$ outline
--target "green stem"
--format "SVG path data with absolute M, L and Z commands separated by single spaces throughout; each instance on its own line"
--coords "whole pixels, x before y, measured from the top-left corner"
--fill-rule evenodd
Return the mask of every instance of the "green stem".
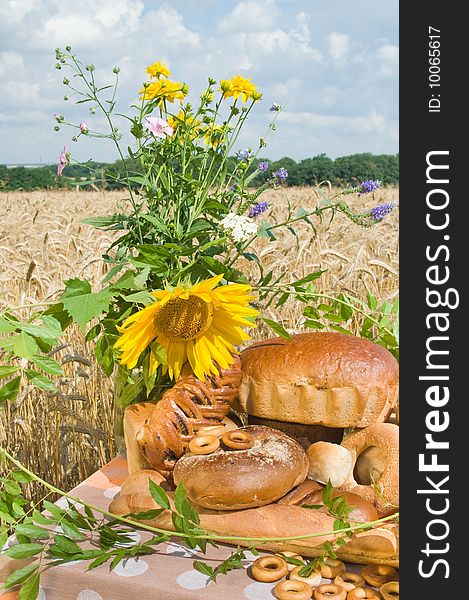
M 34 481 L 40 483 L 48 489 L 71 500 L 89 508 L 98 513 L 109 517 L 117 521 L 122 522 L 137 528 L 164 535 L 184 538 L 199 539 L 218 541 L 233 541 L 265 543 L 272 542 L 280 542 L 307 539 L 333 535 L 344 532 L 350 532 L 359 531 L 397 519 L 400 513 L 396 513 L 367 523 L 359 523 L 340 529 L 334 531 L 293 536 L 279 537 L 249 537 L 209 534 L 187 534 L 150 526 L 144 523 L 135 521 L 126 517 L 119 516 L 100 508 L 87 503 L 82 500 L 71 495 L 43 480 L 34 473 L 25 467 L 3 448 L 0 451 L 3 456 L 24 472 L 28 474 Z

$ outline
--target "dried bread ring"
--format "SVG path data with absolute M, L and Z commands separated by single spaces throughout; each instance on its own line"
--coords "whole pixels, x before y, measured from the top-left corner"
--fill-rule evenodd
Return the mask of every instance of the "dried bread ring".
M 379 587 L 388 582 L 396 581 L 398 576 L 397 571 L 394 567 L 387 565 L 382 565 L 377 564 L 373 565 L 367 565 L 361 569 L 360 574 L 368 584 L 375 587 Z
M 200 455 L 205 455 L 210 454 L 214 452 L 218 449 L 220 445 L 220 441 L 216 436 L 212 435 L 201 435 L 199 436 L 193 437 L 189 443 L 189 449 L 193 454 Z
M 247 431 L 240 429 L 236 429 L 228 432 L 223 435 L 221 439 L 223 444 L 227 447 L 234 450 L 245 450 L 251 448 L 253 445 L 253 440 Z
M 345 564 L 341 561 L 336 559 L 326 558 L 324 564 L 318 565 L 317 569 L 320 573 L 322 577 L 329 579 L 333 579 L 341 573 L 346 571 Z
M 344 571 L 334 578 L 334 583 L 341 586 L 345 588 L 347 592 L 348 592 L 357 587 L 365 587 L 365 579 L 356 573 Z
M 340 488 L 344 490 L 352 492 L 361 496 L 375 506 L 380 517 L 394 513 L 399 503 L 399 426 L 389 423 L 375 423 L 361 430 L 354 431 L 343 440 L 342 445 L 350 451 L 352 455 L 354 467 L 351 471 L 349 478 Z M 374 481 L 370 482 L 370 478 L 362 483 L 356 479 L 366 471 L 373 477 Z
M 274 555 L 265 555 L 256 559 L 252 566 L 251 571 L 253 578 L 260 582 L 274 582 L 283 578 L 288 572 L 288 567 L 286 561 L 278 556 Z
M 322 584 L 315 588 L 313 592 L 313 596 L 315 600 L 345 600 L 347 596 L 347 591 L 341 586 L 334 584 Z
M 321 583 L 322 577 L 321 573 L 314 571 L 308 576 L 300 576 L 299 573 L 302 567 L 301 566 L 297 566 L 290 572 L 289 577 L 291 580 L 295 580 L 302 581 L 307 584 L 313 588 L 317 586 Z
M 391 581 L 382 585 L 379 589 L 382 596 L 383 600 L 399 600 L 399 581 Z
M 224 424 L 219 424 L 221 425 L 207 426 L 203 427 L 197 431 L 197 436 L 206 435 L 213 435 L 217 437 L 220 437 L 225 434 L 226 430 L 226 428 Z
M 379 592 L 369 587 L 356 587 L 349 591 L 347 595 L 347 600 L 381 600 L 381 596 Z
M 312 589 L 309 585 L 302 581 L 296 580 L 284 580 L 277 584 L 274 589 L 275 596 L 280 600 L 310 600 L 311 598 Z
M 283 551 L 278 553 L 279 556 L 283 558 L 292 558 L 302 562 L 304 564 L 306 563 L 305 562 L 302 556 L 301 557 L 298 553 L 291 551 Z M 287 561 L 288 570 L 291 571 L 300 565 L 296 565 Z

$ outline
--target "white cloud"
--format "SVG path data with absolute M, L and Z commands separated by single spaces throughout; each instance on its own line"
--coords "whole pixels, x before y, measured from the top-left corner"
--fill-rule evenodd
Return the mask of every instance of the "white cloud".
M 278 11 L 276 4 L 273 0 L 265 0 L 262 2 L 250 1 L 240 2 L 226 17 L 222 18 L 218 26 L 219 31 L 223 33 L 243 32 L 247 33 L 256 32 L 264 32 L 274 27 Z
M 381 77 L 393 76 L 397 71 L 399 63 L 399 48 L 393 45 L 385 44 L 376 50 L 376 58 L 378 62 L 378 69 L 377 74 Z
M 15 77 L 19 77 L 24 71 L 24 59 L 19 53 L 15 52 L 6 51 L 4 52 L 0 52 L 0 75 L 2 78 Z
M 219 80 L 240 73 L 254 81 L 263 95 L 263 100 L 255 107 L 245 135 L 250 146 L 265 134 L 269 118 L 268 107 L 273 101 L 286 105 L 289 112 L 281 114 L 277 130 L 270 137 L 266 155 L 301 157 L 311 155 L 312 149 L 340 154 L 355 148 L 395 152 L 397 96 L 398 48 L 396 44 L 397 7 L 390 9 L 378 8 L 375 0 L 360 0 L 361 12 L 358 16 L 353 3 L 331 0 L 327 3 L 313 3 L 309 0 L 244 0 L 225 2 L 214 0 L 190 0 L 175 2 L 163 0 L 0 0 L 0 36 L 3 50 L 0 54 L 0 108 L 3 137 L 1 161 L 22 160 L 36 162 L 39 158 L 56 160 L 58 146 L 70 140 L 72 132 L 64 128 L 57 134 L 53 130 L 52 112 L 62 112 L 71 121 L 92 120 L 98 130 L 100 121 L 97 114 L 91 120 L 87 104 L 77 105 L 62 100 L 66 91 L 61 81 L 70 74 L 68 69 L 54 70 L 54 48 L 70 44 L 81 62 L 96 64 L 95 76 L 102 86 L 113 82 L 112 67 L 121 66 L 118 112 L 127 113 L 146 77 L 144 68 L 156 59 L 168 62 L 175 80 L 188 81 L 194 102 L 210 74 Z M 106 141 L 81 140 L 72 146 L 77 158 L 116 159 L 111 147 Z M 20 143 L 26 133 L 21 129 L 21 119 L 27 121 L 28 144 Z M 25 115 L 31 110 L 35 111 L 30 122 Z
M 39 7 L 39 0 L 2 0 L 0 4 L 0 19 L 10 24 L 20 23 L 28 13 Z
M 157 10 L 146 13 L 144 21 L 144 26 L 147 32 L 151 33 L 153 37 L 157 37 L 163 40 L 171 42 L 174 44 L 180 44 L 194 46 L 198 45 L 200 41 L 200 36 L 195 32 L 189 30 L 184 24 L 182 15 L 170 6 L 164 5 Z
M 329 47 L 329 53 L 331 57 L 334 61 L 343 61 L 348 53 L 350 45 L 350 40 L 349 36 L 343 33 L 334 32 L 327 36 L 327 39 Z

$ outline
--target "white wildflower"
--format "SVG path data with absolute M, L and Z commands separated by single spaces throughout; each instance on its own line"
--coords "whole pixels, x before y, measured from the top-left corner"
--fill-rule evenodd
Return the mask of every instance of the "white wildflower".
M 226 233 L 236 242 L 247 241 L 249 238 L 257 233 L 258 226 L 251 218 L 238 215 L 230 211 L 221 221 L 221 224 Z

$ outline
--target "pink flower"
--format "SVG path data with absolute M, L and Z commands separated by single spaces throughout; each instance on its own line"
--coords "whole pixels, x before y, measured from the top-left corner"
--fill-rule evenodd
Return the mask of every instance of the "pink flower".
M 158 117 L 146 117 L 145 120 L 144 127 L 154 134 L 157 137 L 164 139 L 167 135 L 171 136 L 173 133 L 173 129 L 165 120 Z
M 89 129 L 86 123 L 87 122 L 82 122 L 79 124 L 80 132 L 83 134 L 87 134 L 89 131 Z
M 59 157 L 57 168 L 57 176 L 61 176 L 64 169 L 69 163 L 69 159 L 68 155 L 66 151 L 66 146 L 64 146 L 63 150 Z

